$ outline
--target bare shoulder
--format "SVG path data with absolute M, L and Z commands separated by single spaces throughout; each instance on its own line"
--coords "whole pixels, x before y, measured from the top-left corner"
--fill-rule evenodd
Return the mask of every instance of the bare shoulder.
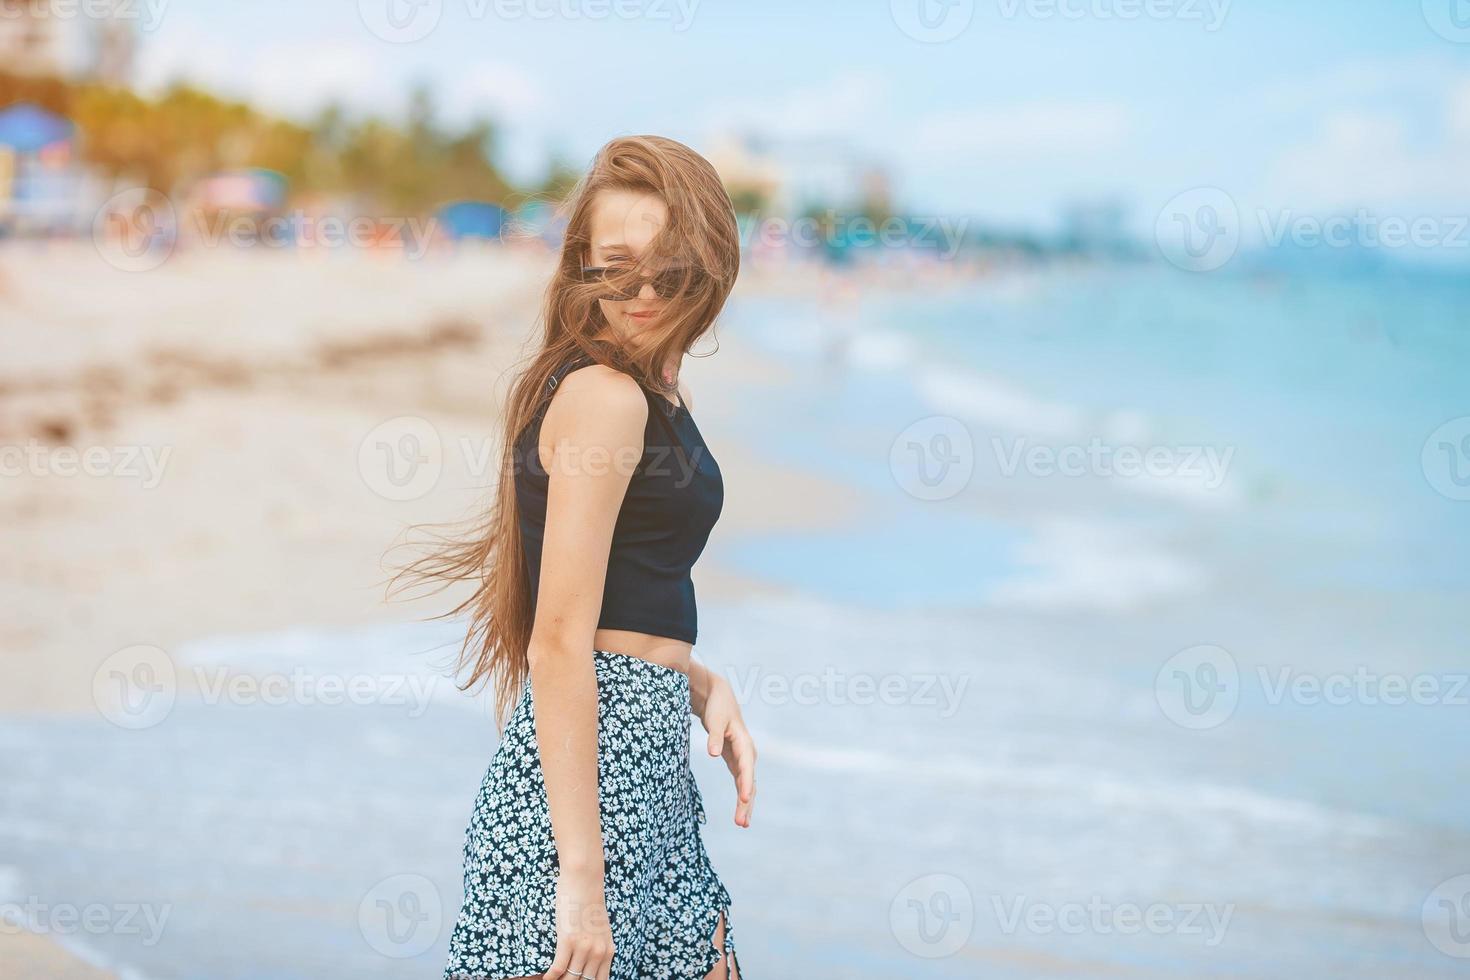
M 687 409 L 692 412 L 694 408 L 694 401 L 690 387 L 681 378 L 679 382 L 679 389 L 680 395 Z
M 648 405 L 642 390 L 633 378 L 624 373 L 600 364 L 593 364 L 568 373 L 558 386 L 547 412 L 546 425 L 562 437 L 586 437 L 605 444 L 609 441 L 628 442 L 639 440 L 647 419 Z

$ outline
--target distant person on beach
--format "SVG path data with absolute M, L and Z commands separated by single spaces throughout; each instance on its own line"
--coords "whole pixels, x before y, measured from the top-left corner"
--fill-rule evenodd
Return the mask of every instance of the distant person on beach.
M 706 817 L 689 761 L 690 714 L 702 719 L 711 755 L 723 756 L 737 787 L 736 825 L 749 827 L 755 791 L 755 748 L 729 683 L 692 659 L 697 613 L 690 573 L 723 506 L 722 474 L 695 424 L 678 376 L 683 357 L 711 327 L 735 282 L 740 259 L 735 215 L 720 178 L 705 159 L 676 141 L 648 136 L 617 139 L 604 146 L 573 193 L 558 265 L 546 294 L 542 343 L 512 387 L 505 416 L 504 467 L 494 508 L 474 533 L 446 542 L 405 569 L 407 578 L 435 582 L 471 581 L 477 590 L 460 608 L 472 623 L 459 661 L 468 685 L 493 681 L 504 734 L 476 799 L 464 847 L 464 902 L 451 938 L 446 979 L 480 980 L 535 977 L 616 980 L 739 978 L 726 889 L 710 864 L 699 830 Z

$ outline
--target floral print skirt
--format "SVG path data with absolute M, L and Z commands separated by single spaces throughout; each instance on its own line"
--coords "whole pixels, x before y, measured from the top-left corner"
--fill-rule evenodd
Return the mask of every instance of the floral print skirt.
M 738 973 L 728 915 L 731 897 L 711 866 L 698 827 L 707 819 L 689 761 L 690 706 L 687 674 L 626 655 L 597 651 L 594 656 L 599 698 L 598 754 L 601 825 L 604 839 L 606 901 L 615 948 L 611 980 L 693 980 L 705 977 L 723 958 Z M 536 738 L 531 687 L 528 683 L 510 719 L 475 802 L 464 848 L 464 901 L 451 940 L 445 980 L 497 980 L 540 975 L 552 965 L 556 950 L 555 897 L 558 864 Z M 724 950 L 713 945 L 721 915 L 725 917 Z

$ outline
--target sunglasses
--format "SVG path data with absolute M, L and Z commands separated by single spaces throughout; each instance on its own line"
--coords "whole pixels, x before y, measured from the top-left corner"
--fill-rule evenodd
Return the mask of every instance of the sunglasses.
M 702 282 L 708 276 L 703 270 L 692 266 L 675 266 L 642 277 L 643 282 L 651 284 L 657 297 L 663 299 L 671 298 Z M 630 300 L 636 298 L 642 287 L 642 282 L 630 291 L 616 284 L 620 280 L 625 282 L 633 267 L 629 266 L 608 266 L 604 267 L 585 267 L 581 269 L 583 283 L 601 282 L 609 287 L 606 298 L 614 300 Z

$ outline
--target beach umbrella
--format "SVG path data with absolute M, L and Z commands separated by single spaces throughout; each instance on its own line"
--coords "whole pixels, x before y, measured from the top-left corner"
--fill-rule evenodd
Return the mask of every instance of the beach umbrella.
M 0 110 L 0 146 L 7 147 L 18 153 L 33 153 L 53 144 L 69 140 L 73 134 L 74 126 L 69 120 L 32 104 L 22 103 Z
M 472 201 L 460 201 L 443 206 L 438 210 L 437 217 L 448 236 L 454 240 L 470 238 L 499 240 L 505 221 L 505 211 L 497 205 L 486 202 Z

